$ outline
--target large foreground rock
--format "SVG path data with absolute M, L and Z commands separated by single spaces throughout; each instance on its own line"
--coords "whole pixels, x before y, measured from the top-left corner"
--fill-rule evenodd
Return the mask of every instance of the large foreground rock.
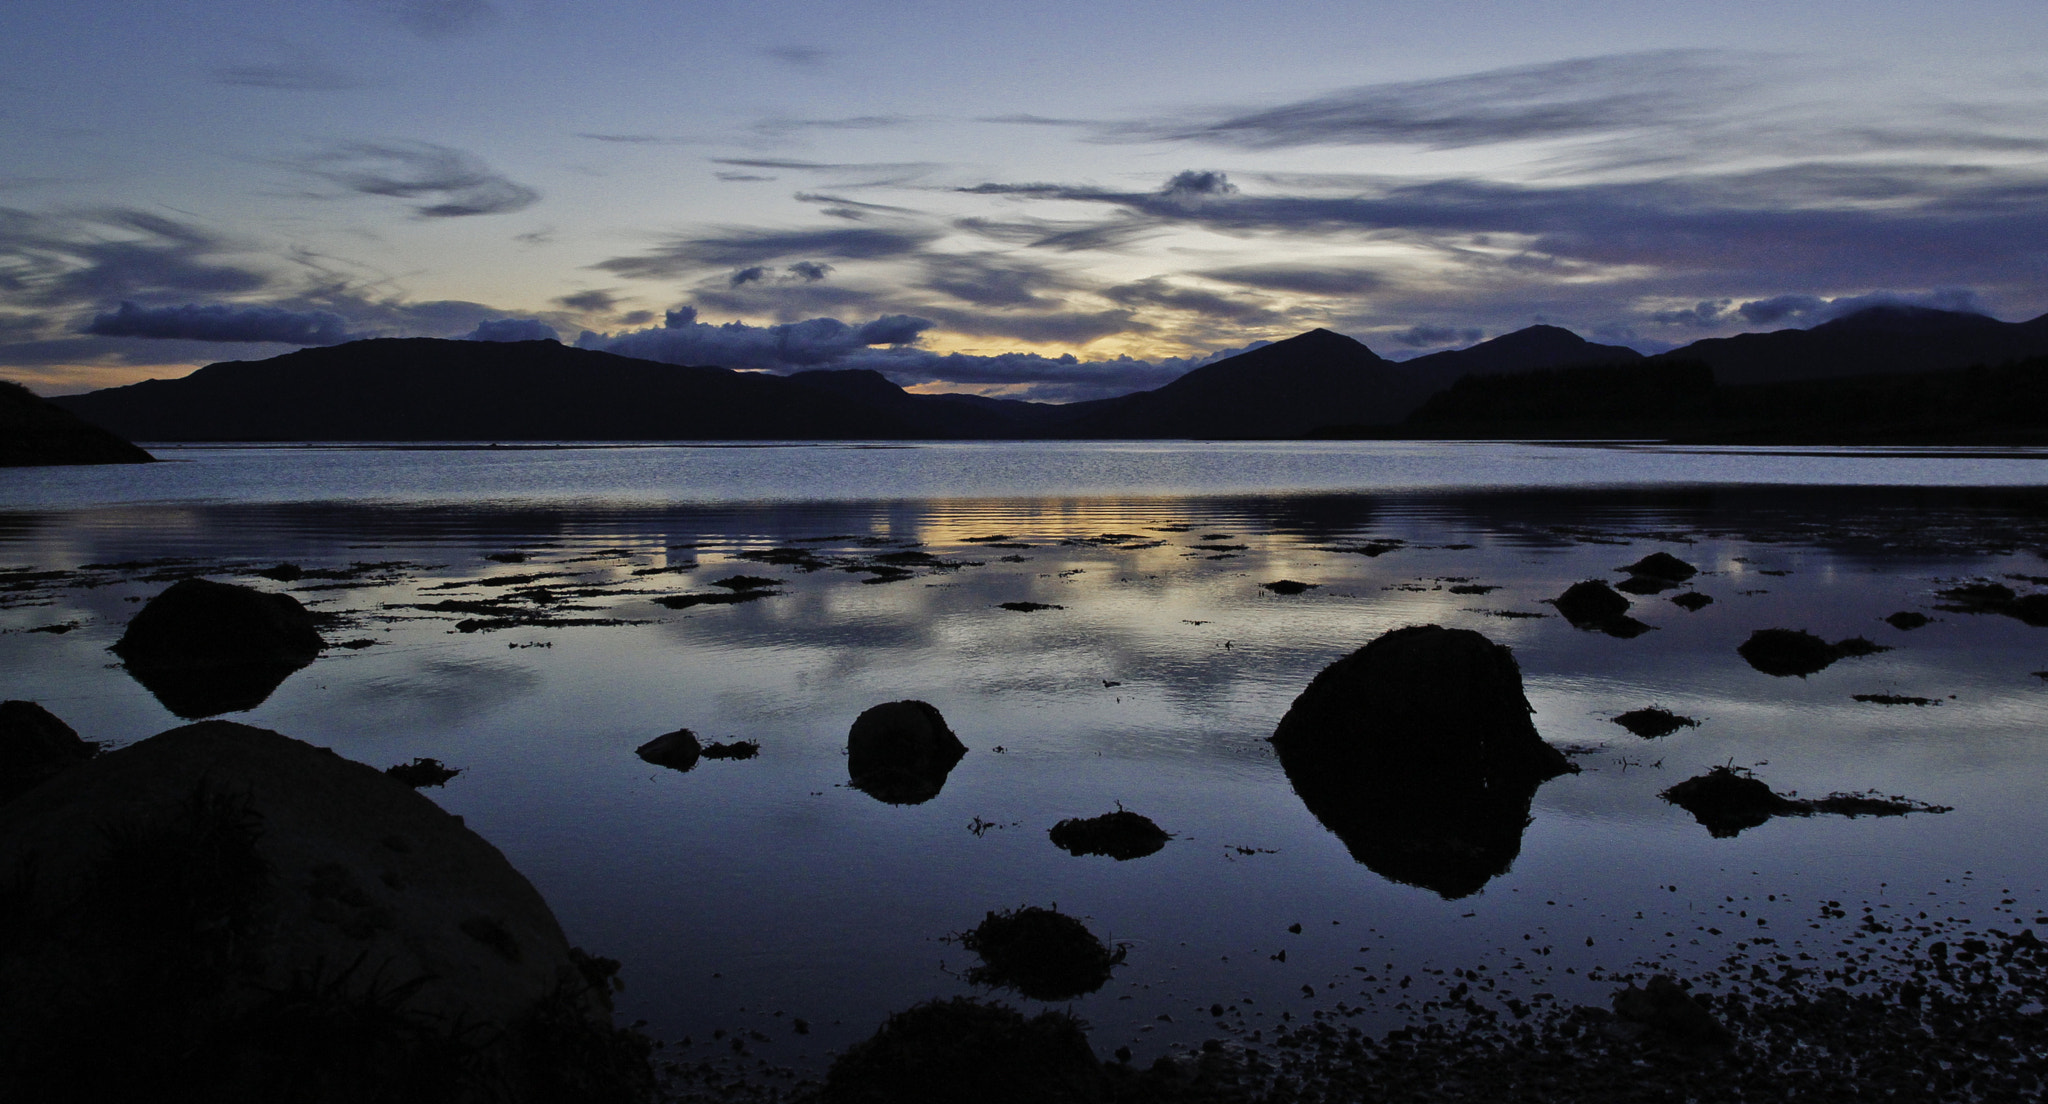
M 0 466 L 35 466 L 114 463 L 149 463 L 155 459 L 151 454 L 114 434 L 44 400 L 21 385 L 8 381 L 0 381 Z
M 539 1100 L 572 1086 L 592 1100 L 633 1099 L 646 1080 L 645 1051 L 609 1023 L 605 964 L 572 950 L 544 900 L 495 848 L 426 798 L 375 769 L 267 730 L 218 721 L 177 728 L 68 770 L 0 809 L 0 868 L 9 928 L 0 959 L 0 1099 L 444 1099 Z
M 98 745 L 83 740 L 68 725 L 37 703 L 17 700 L 0 702 L 0 804 L 5 802 L 65 770 L 90 760 L 100 751 Z
M 178 581 L 149 601 L 133 619 L 113 648 L 131 673 L 173 713 L 189 719 L 256 707 L 292 673 L 312 662 L 326 646 L 311 615 L 293 596 L 195 578 Z
M 952 731 L 937 708 L 920 700 L 905 700 L 873 706 L 858 716 L 848 735 L 848 768 L 851 786 L 889 804 L 919 804 L 939 794 L 951 770 L 968 750 Z
M 1312 813 L 1343 840 L 1355 858 L 1388 878 L 1429 888 L 1451 898 L 1466 896 L 1512 865 L 1534 792 L 1543 780 L 1578 769 L 1536 733 L 1513 654 L 1477 632 L 1426 625 L 1393 630 L 1322 671 L 1297 699 L 1270 738 L 1291 781 Z
M 871 1038 L 854 1046 L 833 1062 L 819 1098 L 825 1104 L 952 1104 L 969 1101 L 979 1104 L 1077 1104 L 1105 1099 L 1107 1082 L 1080 1023 L 1067 1013 L 1054 1011 L 1029 1019 L 1006 1006 L 958 998 L 929 1002 L 895 1014 Z

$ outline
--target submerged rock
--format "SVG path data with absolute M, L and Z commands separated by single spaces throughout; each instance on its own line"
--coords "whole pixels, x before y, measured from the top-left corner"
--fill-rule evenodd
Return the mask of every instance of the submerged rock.
M 1819 637 L 1801 630 L 1758 629 L 1736 650 L 1755 670 L 1777 677 L 1797 676 L 1803 678 L 1824 669 L 1840 658 L 1865 656 L 1891 650 L 1861 637 L 1849 638 L 1832 644 Z
M 68 725 L 37 703 L 18 700 L 0 701 L 0 804 L 5 802 L 68 769 L 91 760 L 101 750 L 97 744 L 83 740 Z
M 958 997 L 943 1001 L 931 1001 L 892 1015 L 872 1037 L 851 1047 L 832 1063 L 818 1098 L 824 1104 L 953 1104 L 964 1101 L 992 1104 L 1088 1104 L 1106 1099 L 1106 1077 L 1089 1044 L 1081 1022 L 1065 1012 L 1049 1011 L 1029 1019 L 1007 1006 Z
M 1123 809 L 1086 819 L 1070 818 L 1059 822 L 1047 833 L 1054 844 L 1074 855 L 1106 855 L 1121 861 L 1147 856 L 1161 850 L 1172 837 L 1149 818 Z
M 130 622 L 112 650 L 123 658 L 127 670 L 172 712 L 188 719 L 253 708 L 263 702 L 288 676 L 312 662 L 326 646 L 311 615 L 294 597 L 198 578 L 179 580 L 149 601 Z
M 851 786 L 889 804 L 919 804 L 939 794 L 951 770 L 968 751 L 933 705 L 916 699 L 874 705 L 854 721 L 847 738 L 849 782 Z
M 1744 829 L 1759 826 L 1775 816 L 1803 814 L 1808 811 L 1799 803 L 1776 794 L 1762 781 L 1726 766 L 1718 766 L 1704 774 L 1677 784 L 1662 793 L 1661 797 L 1690 813 L 1717 838 L 1732 837 Z
M 1714 602 L 1713 597 L 1697 591 L 1689 591 L 1675 596 L 1670 599 L 1672 603 L 1690 612 L 1695 612 Z
M 1684 727 L 1697 727 L 1700 722 L 1694 719 L 1678 715 L 1659 707 L 1648 707 L 1623 713 L 1611 719 L 1621 725 L 1636 736 L 1646 738 L 1659 738 L 1675 732 Z
M 1636 562 L 1619 569 L 1637 578 L 1652 578 L 1682 583 L 1690 579 L 1698 573 L 1698 568 L 1668 553 L 1660 551 L 1646 556 Z
M 1893 627 L 1902 631 L 1908 631 L 1922 627 L 1933 620 L 1926 615 L 1915 611 L 1898 611 L 1882 619 Z
M 1283 579 L 1259 585 L 1263 588 L 1275 594 L 1286 595 L 1297 595 L 1318 587 L 1320 584 L 1312 584 L 1289 579 Z
M 1689 812 L 1717 838 L 1728 838 L 1777 816 L 1807 816 L 1820 813 L 1848 816 L 1897 816 L 1915 812 L 1944 813 L 1951 808 L 1901 797 L 1867 793 L 1836 793 L 1820 799 L 1804 800 L 1778 794 L 1747 772 L 1722 765 L 1668 789 L 1660 796 Z
M 1513 653 L 1473 631 L 1426 625 L 1392 630 L 1319 673 L 1288 710 L 1271 739 L 1290 781 L 1313 815 L 1342 839 L 1355 858 L 1387 878 L 1432 889 L 1447 898 L 1467 896 L 1510 867 L 1517 854 L 1534 792 L 1545 779 L 1578 770 L 1561 752 L 1542 741 L 1533 724 Z
M 374 768 L 263 729 L 216 721 L 171 730 L 76 767 L 0 809 L 0 870 L 34 869 L 36 877 L 9 885 L 9 936 L 0 951 L 0 1099 L 481 1099 L 630 1098 L 651 1082 L 645 1041 L 612 1028 L 605 979 L 617 967 L 571 949 L 545 901 L 494 847 L 424 797 Z
M 988 913 L 979 926 L 957 937 L 962 945 L 982 958 L 982 964 L 969 970 L 967 976 L 972 983 L 1012 989 L 1031 999 L 1050 1001 L 1068 1000 L 1097 990 L 1110 979 L 1112 967 L 1124 961 L 1123 950 L 1113 951 L 1076 919 L 1052 909 L 1029 906 L 1014 910 Z
M 1602 579 L 1576 582 L 1558 597 L 1550 601 L 1575 628 L 1598 631 L 1624 639 L 1640 635 L 1652 627 L 1626 615 L 1631 603 Z
M 699 740 L 689 728 L 682 728 L 654 738 L 636 748 L 636 755 L 643 760 L 652 764 L 686 772 L 694 768 L 703 750 Z

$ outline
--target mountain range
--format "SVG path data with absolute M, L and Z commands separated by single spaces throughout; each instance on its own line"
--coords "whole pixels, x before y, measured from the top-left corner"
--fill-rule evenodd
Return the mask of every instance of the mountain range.
M 1060 405 L 952 394 L 911 394 L 872 370 L 818 370 L 785 376 L 663 364 L 540 341 L 491 343 L 420 338 L 366 340 L 302 350 L 261 361 L 217 363 L 176 380 L 153 380 L 51 401 L 133 440 L 341 440 L 392 441 L 1133 438 L 1297 438 L 1329 434 L 1330 427 L 1377 427 L 1383 437 L 1459 381 L 1561 369 L 1599 368 L 1617 381 L 1660 376 L 1672 364 L 1703 366 L 1722 386 L 1824 380 L 1873 374 L 1927 372 L 2048 355 L 2048 315 L 2022 324 L 1926 308 L 1875 307 L 1811 328 L 1706 340 L 1655 357 L 1587 341 L 1560 327 L 1537 325 L 1466 348 L 1393 363 L 1346 336 L 1318 329 L 1203 366 L 1160 388 L 1101 400 Z

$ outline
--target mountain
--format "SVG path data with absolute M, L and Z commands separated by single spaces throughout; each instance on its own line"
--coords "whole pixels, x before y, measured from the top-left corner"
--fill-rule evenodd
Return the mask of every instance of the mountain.
M 791 378 L 708 367 L 674 366 L 540 341 L 493 343 L 414 338 L 367 340 L 294 352 L 263 361 L 215 363 L 180 379 L 149 381 L 56 400 L 67 409 L 142 440 L 601 440 L 902 438 L 946 436 L 946 418 L 919 420 L 917 399 L 881 378 L 798 381 Z M 960 413 L 952 421 L 979 434 L 992 418 Z
M 148 452 L 11 382 L 0 381 L 0 466 L 32 466 L 111 463 L 145 463 L 155 460 Z
M 2022 323 L 2007 323 L 1979 314 L 1903 306 L 1874 306 L 1805 330 L 1791 329 L 1702 340 L 1661 355 L 1659 359 L 1707 363 L 1719 384 L 1742 384 L 1830 378 L 1883 373 L 1915 373 L 1998 363 L 2048 354 L 2048 314 Z
M 1465 375 L 1519 372 L 1570 366 L 1633 363 L 1643 359 L 1643 355 L 1628 347 L 1591 343 L 1566 328 L 1537 324 L 1466 348 L 1430 354 L 1402 362 L 1403 368 L 1449 385 Z
M 1296 438 L 1335 417 L 1358 422 L 1396 421 L 1421 398 L 1400 368 L 1351 338 L 1320 328 L 1197 368 L 1161 388 L 1107 399 L 1069 404 L 1050 417 L 1055 436 L 1105 438 Z

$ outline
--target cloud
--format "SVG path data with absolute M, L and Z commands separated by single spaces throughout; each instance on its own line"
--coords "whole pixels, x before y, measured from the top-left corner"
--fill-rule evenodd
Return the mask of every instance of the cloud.
M 334 68 L 323 61 L 315 51 L 299 45 L 281 44 L 275 48 L 280 56 L 271 62 L 222 66 L 214 71 L 215 80 L 224 85 L 295 91 L 344 91 L 364 88 L 368 83 L 359 76 Z
M 765 182 L 778 180 L 778 177 L 726 171 L 714 172 L 715 179 L 728 182 Z
M 1057 305 L 1058 300 L 1045 297 L 1040 292 L 1069 289 L 1074 286 L 1068 279 L 1040 265 L 997 254 L 935 255 L 924 258 L 926 276 L 923 287 L 978 306 L 997 308 L 1043 308 Z
M 808 130 L 868 130 L 889 129 L 907 125 L 915 121 L 912 117 L 896 115 L 868 115 L 836 118 L 772 118 L 755 123 L 755 129 L 766 133 L 779 134 Z
M 485 26 L 496 17 L 496 10 L 488 0 L 353 0 L 359 5 L 370 9 L 425 37 L 443 37 L 464 33 Z
M 1461 329 L 1444 326 L 1418 324 L 1391 336 L 1399 343 L 1410 348 L 1428 348 L 1451 345 L 1470 345 L 1478 342 L 1483 335 L 1481 330 L 1470 328 Z
M 1358 296 L 1378 289 L 1386 283 L 1378 273 L 1364 269 L 1303 264 L 1276 263 L 1207 270 L 1198 275 L 1217 281 L 1270 290 L 1322 296 Z
M 586 332 L 575 342 L 578 346 L 668 363 L 786 372 L 823 368 L 876 370 L 903 385 L 934 383 L 973 388 L 1003 388 L 1021 396 L 1056 401 L 1104 397 L 1163 385 L 1198 366 L 1241 350 L 1226 350 L 1203 357 L 1149 361 L 1126 357 L 1095 361 L 1021 353 L 993 355 L 942 354 L 916 347 L 915 341 L 934 324 L 928 319 L 904 315 L 884 316 L 856 326 L 826 316 L 783 325 L 757 326 L 735 321 L 717 325 L 698 321 L 693 307 L 670 311 L 662 327 L 616 334 Z
M 46 216 L 0 207 L 0 303 L 16 308 L 104 308 L 123 299 L 176 298 L 240 294 L 265 288 L 273 279 L 264 269 L 224 259 L 244 253 L 243 246 L 195 224 L 135 209 L 109 209 L 78 216 Z
M 1242 326 L 1262 328 L 1286 323 L 1285 318 L 1269 309 L 1266 304 L 1235 299 L 1212 292 L 1175 286 L 1162 277 L 1152 277 L 1103 289 L 1098 293 L 1110 300 L 1127 306 L 1187 312 Z
M 270 342 L 302 346 L 333 345 L 362 336 L 351 332 L 347 320 L 335 312 L 320 310 L 288 310 L 274 306 L 256 305 L 243 306 L 189 304 L 146 308 L 124 300 L 116 310 L 97 315 L 78 332 L 101 336 L 191 340 L 217 342 Z
M 474 154 L 433 143 L 361 143 L 342 144 L 300 160 L 300 169 L 359 194 L 424 201 L 413 209 L 421 218 L 444 218 L 509 213 L 527 209 L 540 199 L 540 193 L 493 170 Z
M 1762 78 L 1762 58 L 1708 50 L 1663 50 L 1526 65 L 1446 78 L 1374 84 L 1283 105 L 1173 122 L 1124 123 L 1104 129 L 1104 138 L 1132 140 L 1194 140 L 1249 149 L 1268 149 L 1312 145 L 1408 144 L 1447 149 L 1514 141 L 1605 134 L 1699 117 L 1733 102 Z
M 554 302 L 568 309 L 581 312 L 602 313 L 609 312 L 615 308 L 619 301 L 606 289 L 593 289 L 557 297 Z
M 1919 307 L 1978 314 L 1988 314 L 1978 293 L 1971 289 L 1947 288 L 1919 293 L 1885 291 L 1827 299 L 1812 295 L 1788 294 L 1742 303 L 1734 312 L 1747 324 L 1757 326 L 1777 326 L 1782 323 L 1797 327 L 1815 325 L 1877 306 Z
M 742 268 L 794 257 L 828 257 L 840 260 L 880 260 L 916 254 L 943 235 L 931 229 L 860 227 L 788 231 L 739 228 L 704 237 L 672 239 L 644 254 L 602 260 L 593 267 L 631 278 L 667 279 L 711 268 Z
M 822 67 L 833 55 L 833 51 L 825 49 L 795 45 L 786 45 L 761 49 L 761 53 L 775 60 L 796 68 L 808 69 Z
M 505 318 L 481 322 L 470 332 L 461 336 L 460 340 L 487 342 L 512 342 L 542 340 L 559 341 L 559 334 L 553 327 L 536 319 L 524 318 Z

